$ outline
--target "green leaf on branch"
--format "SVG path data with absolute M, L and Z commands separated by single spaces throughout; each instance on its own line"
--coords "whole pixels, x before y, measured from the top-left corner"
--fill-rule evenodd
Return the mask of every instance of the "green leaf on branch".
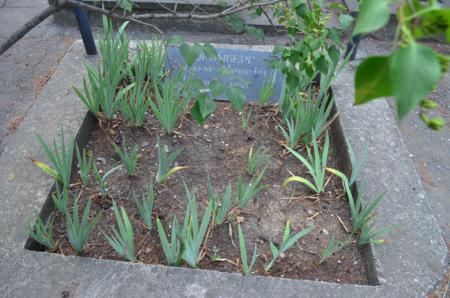
M 202 124 L 214 111 L 216 107 L 216 105 L 214 101 L 208 98 L 207 94 L 205 93 L 201 93 L 198 97 L 194 105 L 191 110 L 191 113 L 194 119 L 200 124 Z
M 133 6 L 132 0 L 116 0 L 116 3 L 117 1 L 119 7 L 126 11 L 130 12 L 132 10 L 132 6 Z
M 226 94 L 231 103 L 233 107 L 242 112 L 244 108 L 246 100 L 246 97 L 242 89 L 234 87 L 230 87 L 226 90 Z
M 397 112 L 400 119 L 404 118 L 429 92 L 431 92 L 438 82 L 441 75 L 441 68 L 436 54 L 432 49 L 414 42 L 394 52 L 390 60 L 390 76 L 393 84 L 392 87 L 393 94 L 396 98 L 397 106 Z
M 167 40 L 167 46 L 172 46 L 183 43 L 184 41 L 183 37 L 179 35 L 171 35 Z
M 186 43 L 182 43 L 179 48 L 181 54 L 189 68 L 190 67 L 196 62 L 196 61 L 200 55 L 202 48 L 200 45 L 196 44 L 190 45 Z
M 204 53 L 207 57 L 212 59 L 218 57 L 217 51 L 216 50 L 211 44 L 207 43 L 206 42 L 203 46 L 203 51 Z
M 348 29 L 351 25 L 354 19 L 351 15 L 345 14 L 341 14 L 338 19 L 343 29 Z
M 365 59 L 358 67 L 355 77 L 355 104 L 362 104 L 376 98 L 393 95 L 391 80 L 389 74 L 389 56 L 373 56 Z
M 353 32 L 353 36 L 364 33 L 369 33 L 377 30 L 381 28 L 387 24 L 389 20 L 390 15 L 389 0 L 362 0 L 359 6 L 359 15 L 356 22 Z

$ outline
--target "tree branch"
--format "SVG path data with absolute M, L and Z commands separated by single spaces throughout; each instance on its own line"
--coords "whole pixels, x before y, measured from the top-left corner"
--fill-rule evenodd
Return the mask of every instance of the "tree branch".
M 59 11 L 64 3 L 64 1 L 59 3 L 60 5 L 52 5 L 48 7 L 35 16 L 29 21 L 26 23 L 19 29 L 13 33 L 8 37 L 6 41 L 0 44 L 0 56 L 5 52 L 27 33 L 55 12 Z
M 67 6 L 76 7 L 82 8 L 88 11 L 92 11 L 118 19 L 125 20 L 130 20 L 130 21 L 142 19 L 169 19 L 173 18 L 205 20 L 209 19 L 220 18 L 224 17 L 228 15 L 258 7 L 262 7 L 269 6 L 285 0 L 273 0 L 265 2 L 259 3 L 248 4 L 240 7 L 235 6 L 235 7 L 228 8 L 218 13 L 206 14 L 202 14 L 180 13 L 176 12 L 168 13 L 148 14 L 122 15 L 114 13 L 109 10 L 104 9 L 97 7 L 81 2 L 74 0 L 65 0 Z

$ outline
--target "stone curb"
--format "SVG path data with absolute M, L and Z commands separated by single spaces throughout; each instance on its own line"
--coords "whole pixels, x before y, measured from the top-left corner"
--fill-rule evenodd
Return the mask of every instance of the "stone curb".
M 94 259 L 24 250 L 27 238 L 25 230 L 27 219 L 32 218 L 35 210 L 41 210 L 52 186 L 52 180 L 32 165 L 28 157 L 46 160 L 45 154 L 40 147 L 35 136 L 37 131 L 47 140 L 60 134 L 60 126 L 64 127 L 67 139 L 79 132 L 79 128 L 87 123 L 86 109 L 70 89 L 71 84 L 80 86 L 85 70 L 84 64 L 89 61 L 84 55 L 84 50 L 81 42 L 76 42 L 66 55 L 54 76 L 49 82 L 15 134 L 11 136 L 9 143 L 0 159 L 0 233 L 3 242 L 0 248 L 0 297 L 59 297 L 63 294 L 72 294 L 77 297 L 291 297 L 416 297 L 423 296 L 429 291 L 445 272 L 447 251 L 437 221 L 432 214 L 423 188 L 408 155 L 395 121 L 385 101 L 377 101 L 361 107 L 352 107 L 353 93 L 353 66 L 339 76 L 334 86 L 336 105 L 339 115 L 338 130 L 359 154 L 365 145 L 369 144 L 369 160 L 361 176 L 366 182 L 367 199 L 382 191 L 386 192 L 385 198 L 378 210 L 377 221 L 381 227 L 394 223 L 402 226 L 387 236 L 388 244 L 372 247 L 376 272 L 372 277 L 379 280 L 380 285 L 366 286 L 252 276 L 244 277 L 239 274 Z

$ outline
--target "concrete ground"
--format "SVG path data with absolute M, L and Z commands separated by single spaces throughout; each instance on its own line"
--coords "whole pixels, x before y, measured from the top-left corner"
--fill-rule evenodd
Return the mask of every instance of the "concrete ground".
M 37 96 L 53 73 L 61 59 L 74 40 L 80 38 L 76 27 L 62 26 L 54 22 L 53 18 L 49 18 L 34 29 L 15 45 L 0 57 L 0 155 L 8 144 L 8 135 L 13 134 L 30 107 L 34 104 Z M 399 128 L 421 179 L 428 193 L 432 209 L 441 226 L 446 242 L 450 245 L 450 125 L 439 132 L 434 132 L 428 129 L 420 120 L 415 112 L 399 124 Z M 0 0 L 0 42 L 34 15 L 47 6 L 47 0 Z M 242 35 L 235 35 L 204 33 L 190 33 L 181 31 L 173 33 L 183 35 L 186 40 L 228 43 L 246 43 L 253 44 L 261 42 Z M 450 123 L 450 74 L 447 73 L 439 87 L 430 97 L 440 102 L 439 114 Z M 357 58 L 384 53 L 390 49 L 390 43 L 378 35 L 364 39 L 361 43 Z M 448 275 L 447 280 L 443 280 L 435 293 L 436 297 L 440 297 L 448 293 Z M 147 39 L 151 38 L 151 33 L 143 31 L 129 32 L 130 38 Z M 433 42 L 432 46 L 450 55 L 450 47 Z M 283 38 L 276 37 L 268 39 L 267 44 L 281 42 Z M 392 112 L 395 113 L 395 105 L 391 102 Z M 98 35 L 101 31 L 97 28 L 93 32 Z

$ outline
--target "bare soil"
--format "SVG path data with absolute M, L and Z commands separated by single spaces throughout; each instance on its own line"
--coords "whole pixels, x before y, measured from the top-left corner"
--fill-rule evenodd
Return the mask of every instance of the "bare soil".
M 110 233 L 116 223 L 112 208 L 112 199 L 125 208 L 133 225 L 138 262 L 153 264 L 166 264 L 155 224 L 152 231 L 148 231 L 140 219 L 136 206 L 131 198 L 133 190 L 139 196 L 147 192 L 149 184 L 156 176 L 157 162 L 156 135 L 160 136 L 161 144 L 167 144 L 170 153 L 179 148 L 184 149 L 176 161 L 177 165 L 192 166 L 171 176 L 166 184 L 155 190 L 154 218 L 159 217 L 167 230 L 175 215 L 182 222 L 187 202 L 185 197 L 183 181 L 196 193 L 198 207 L 202 210 L 207 206 L 207 177 L 210 176 L 214 190 L 222 194 L 228 182 L 232 184 L 234 198 L 236 193 L 236 182 L 239 174 L 243 174 L 246 183 L 253 177 L 246 172 L 247 157 L 250 147 L 266 149 L 272 155 L 266 175 L 262 182 L 268 186 L 267 190 L 259 193 L 246 209 L 241 211 L 229 222 L 214 229 L 211 237 L 206 243 L 206 253 L 197 268 L 230 272 L 241 272 L 236 220 L 242 223 L 249 256 L 256 242 L 260 256 L 257 260 L 254 274 L 289 278 L 360 284 L 368 284 L 368 280 L 365 263 L 356 244 L 352 243 L 320 265 L 320 254 L 334 233 L 337 241 L 343 241 L 350 236 L 346 229 L 350 227 L 349 209 L 340 180 L 329 175 L 325 192 L 319 196 L 300 184 L 294 183 L 287 187 L 281 187 L 282 182 L 292 173 L 309 178 L 306 170 L 299 161 L 285 151 L 280 144 L 282 137 L 279 131 L 274 106 L 261 108 L 254 106 L 248 131 L 241 130 L 241 115 L 227 103 L 218 101 L 216 112 L 202 125 L 197 124 L 188 114 L 182 117 L 173 137 L 166 135 L 153 115 L 149 114 L 144 128 L 137 129 L 128 127 L 118 115 L 109 126 L 97 124 L 91 133 L 87 148 L 94 154 L 98 168 L 104 172 L 122 163 L 110 143 L 114 142 L 131 150 L 135 143 L 139 146 L 138 175 L 129 178 L 124 167 L 107 178 L 109 197 L 101 197 L 92 176 L 89 187 L 82 187 L 78 173 L 73 174 L 72 197 L 79 197 L 81 207 L 87 199 L 92 199 L 91 217 L 100 212 L 104 214 L 85 246 L 84 256 L 103 259 L 123 260 L 105 240 L 103 232 Z M 275 264 L 270 273 L 263 272 L 264 263 L 271 258 L 269 242 L 274 242 L 278 246 L 282 240 L 284 227 L 288 219 L 292 224 L 292 231 L 296 232 L 309 225 L 314 225 L 315 229 L 289 249 Z M 55 237 L 59 244 L 55 252 L 70 255 L 76 254 L 67 241 L 64 216 L 55 211 Z M 334 139 L 331 134 L 328 166 L 339 168 Z M 304 148 L 298 148 L 299 152 L 305 156 Z

